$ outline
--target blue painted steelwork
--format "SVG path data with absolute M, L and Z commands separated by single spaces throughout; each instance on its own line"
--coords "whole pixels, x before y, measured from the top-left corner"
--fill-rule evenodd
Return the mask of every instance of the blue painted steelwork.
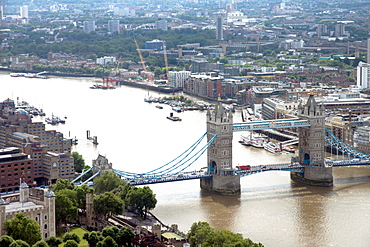
M 348 144 L 344 142 L 336 136 L 327 128 L 325 128 L 327 135 L 325 135 L 325 139 L 326 143 L 335 148 L 341 152 L 345 154 L 347 154 L 351 156 L 360 158 L 365 159 L 370 159 L 370 154 L 368 154 L 358 151 Z
M 297 119 L 299 118 L 295 119 L 280 119 L 272 120 L 254 121 L 239 123 L 234 123 L 233 126 L 233 130 L 234 132 L 239 131 L 248 131 L 259 130 L 283 128 L 304 127 L 310 126 L 310 121 L 308 120 Z
M 100 175 L 100 171 L 99 171 L 92 176 L 80 184 L 81 185 L 86 184 L 91 180 L 97 176 L 99 173 Z
M 213 136 L 209 142 L 197 151 L 196 150 L 200 143 L 207 133 L 205 133 L 202 137 L 195 142 L 190 148 L 176 158 L 164 165 L 151 171 L 143 173 L 136 173 L 121 171 L 114 169 L 112 171 L 118 175 L 133 184 L 144 184 L 157 183 L 165 181 L 172 181 L 176 178 L 178 180 L 184 180 L 210 176 L 207 174 L 206 176 L 203 171 L 200 176 L 196 171 L 192 172 L 192 176 L 184 176 L 183 171 L 195 162 L 208 148 L 213 142 L 218 135 Z
M 92 167 L 90 168 L 81 174 L 70 182 L 74 183 L 75 182 L 87 173 L 94 168 Z
M 196 179 L 213 177 L 213 173 L 201 170 L 197 171 L 183 172 L 192 164 L 205 152 L 218 135 L 215 135 L 207 144 L 196 151 L 196 149 L 207 134 L 206 132 L 202 137 L 197 140 L 193 145 L 180 155 L 168 163 L 160 167 L 148 172 L 139 174 L 130 172 L 121 171 L 113 169 L 115 173 L 133 185 L 141 185 Z M 342 152 L 358 158 L 346 159 L 325 160 L 326 166 L 332 167 L 349 166 L 370 166 L 370 155 L 356 150 L 336 137 L 329 129 L 325 128 L 326 132 L 325 141 Z M 262 129 L 285 128 L 309 126 L 309 121 L 297 119 L 289 120 L 278 120 L 258 121 L 236 124 L 233 125 L 233 131 L 255 130 Z M 249 170 L 235 170 L 235 175 L 246 176 L 268 171 L 285 171 L 303 173 L 305 165 L 301 165 L 296 161 L 292 161 L 292 163 L 274 164 L 255 166 L 251 166 Z M 98 172 L 81 184 L 85 184 L 99 174 Z M 75 182 L 83 174 L 74 180 Z

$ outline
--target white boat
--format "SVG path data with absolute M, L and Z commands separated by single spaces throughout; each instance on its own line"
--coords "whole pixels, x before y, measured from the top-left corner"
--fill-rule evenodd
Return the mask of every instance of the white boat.
M 265 144 L 267 144 L 269 139 L 267 136 L 259 133 L 252 133 L 246 136 L 242 135 L 241 134 L 241 138 L 239 142 L 243 144 L 248 146 L 250 145 L 257 148 L 263 148 Z
M 241 144 L 246 146 L 250 146 L 250 140 L 249 136 L 245 136 L 241 135 L 240 138 L 239 143 L 241 143 Z
M 264 149 L 272 153 L 277 154 L 281 154 L 282 150 L 281 152 L 281 149 L 278 144 L 276 144 L 272 142 L 268 142 L 268 143 L 264 145 Z

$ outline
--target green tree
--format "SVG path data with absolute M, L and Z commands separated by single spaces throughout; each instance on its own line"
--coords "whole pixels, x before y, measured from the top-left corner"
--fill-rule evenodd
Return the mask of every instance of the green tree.
M 114 239 L 110 236 L 107 236 L 107 237 L 97 243 L 97 247 L 118 247 L 118 245 Z
M 55 192 L 57 192 L 61 190 L 66 189 L 73 190 L 74 188 L 74 184 L 70 182 L 66 179 L 57 179 L 56 183 L 50 186 L 52 191 Z
M 104 192 L 106 193 L 96 196 L 93 200 L 93 206 L 95 211 L 100 214 L 105 218 L 106 218 L 110 215 L 115 214 L 121 214 L 124 208 L 124 202 L 119 197 L 114 194 L 110 192 Z
M 41 240 L 37 242 L 31 247 L 50 247 L 46 241 L 42 240 Z
M 129 183 L 123 183 L 125 184 L 121 185 L 110 192 L 112 192 L 113 193 L 119 197 L 120 197 L 124 202 L 128 192 L 130 191 L 133 186 Z
M 22 213 L 17 213 L 15 217 L 13 219 L 9 219 L 5 221 L 4 225 L 4 229 L 7 233 L 11 237 L 16 240 L 22 240 L 26 242 L 31 245 L 32 245 L 38 241 L 41 240 L 41 234 L 40 227 L 35 220 L 29 217 L 27 217 Z
M 52 236 L 46 239 L 45 240 L 49 247 L 58 247 L 63 241 L 61 239 L 54 236 Z
M 78 243 L 76 241 L 72 240 L 67 240 L 64 245 L 64 247 L 78 247 Z
M 132 243 L 133 238 L 134 240 L 135 234 L 131 228 L 127 227 L 123 227 L 121 228 L 120 228 L 116 238 L 115 239 L 116 241 L 119 245 L 131 247 Z
M 66 196 L 62 194 L 56 194 L 55 201 L 55 208 L 57 209 L 56 218 L 56 223 L 58 228 L 60 228 L 62 223 L 65 222 L 66 225 L 68 221 L 75 220 L 77 216 L 78 211 L 77 207 L 73 204 L 72 200 L 70 199 Z
M 111 191 L 121 185 L 125 183 L 119 176 L 112 172 L 106 171 L 102 174 L 102 175 L 94 179 L 94 188 L 96 193 L 98 194 Z
M 110 227 L 110 226 L 106 227 L 102 230 L 102 232 L 103 237 L 111 236 L 114 239 L 116 239 L 116 237 L 119 231 L 119 228 L 115 226 Z
M 85 232 L 83 236 L 83 240 L 84 239 L 88 242 L 89 246 L 90 247 L 96 247 L 96 246 L 98 242 L 103 240 L 104 238 L 101 233 L 102 232 L 93 231 L 91 232 Z
M 155 208 L 157 201 L 155 195 L 151 189 L 147 186 L 142 187 L 144 188 L 134 187 L 128 192 L 126 199 L 127 206 L 131 209 L 138 212 L 142 218 L 146 220 L 147 212 Z
M 30 247 L 30 246 L 26 241 L 20 240 L 16 240 L 10 244 L 9 247 Z
M 75 171 L 79 173 L 81 173 L 83 168 L 84 168 L 85 164 L 85 160 L 83 159 L 82 155 L 75 151 L 71 153 L 71 154 L 74 159 L 74 163 Z
M 3 247 L 9 247 L 9 246 L 13 241 L 14 243 L 14 239 L 11 237 L 7 235 L 3 235 L 2 237 L 1 235 L 0 242 L 0 246 Z
M 192 246 L 197 246 L 199 245 L 207 247 L 210 246 L 215 247 L 232 246 L 255 247 L 263 247 L 262 243 L 255 243 L 248 239 L 243 239 L 241 234 L 234 233 L 228 230 L 215 230 L 211 228 L 207 222 L 198 222 L 192 224 L 191 228 L 188 234 L 188 237 Z
M 73 240 L 77 243 L 80 243 L 81 240 L 79 236 L 75 233 L 68 232 L 64 234 L 62 240 L 64 241 L 62 242 L 67 242 L 69 240 Z
M 86 208 L 86 195 L 90 193 L 91 195 L 94 191 L 94 189 L 90 188 L 88 185 L 84 184 L 80 186 L 75 186 L 74 191 L 76 192 L 77 202 L 77 207 L 80 209 L 85 210 Z

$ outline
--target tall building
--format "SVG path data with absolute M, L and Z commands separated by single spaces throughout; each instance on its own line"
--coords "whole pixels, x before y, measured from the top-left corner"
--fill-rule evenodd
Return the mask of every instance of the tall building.
M 367 41 L 367 63 L 370 64 L 370 37 Z
M 63 134 L 54 130 L 45 130 L 45 124 L 41 122 L 32 123 L 31 115 L 17 112 L 15 105 L 13 100 L 8 99 L 0 103 L 0 148 L 16 147 L 29 157 L 27 157 L 22 154 L 18 154 L 12 155 L 25 160 L 20 165 L 18 174 L 13 169 L 13 175 L 7 178 L 8 182 L 3 189 L 8 190 L 13 190 L 14 186 L 19 186 L 17 176 L 21 173 L 25 172 L 25 176 L 34 182 L 40 185 L 48 183 L 48 181 L 54 182 L 60 178 L 70 180 L 74 179 L 74 162 L 71 153 L 71 140 L 63 137 Z M 32 169 L 28 169 L 27 165 L 32 163 Z M 9 179 L 17 179 L 17 182 L 9 181 Z M 15 167 L 16 163 L 9 164 Z
M 320 38 L 323 34 L 327 34 L 328 30 L 327 32 L 327 25 L 323 24 L 318 24 L 316 34 L 317 32 L 317 37 Z
M 190 71 L 169 71 L 169 85 L 173 87 L 177 87 L 182 88 L 184 87 L 184 82 L 190 77 L 191 73 Z
M 3 8 L 1 0 L 0 2 L 0 28 L 2 26 L 3 14 Z
M 85 33 L 89 33 L 93 31 L 95 31 L 95 21 L 84 21 L 83 24 L 83 30 Z
M 370 64 L 368 63 L 359 62 L 358 66 L 357 67 L 357 86 L 362 89 L 369 88 L 370 84 L 369 82 L 370 78 Z
M 217 16 L 216 23 L 216 39 L 218 40 L 222 40 L 224 39 L 223 34 L 223 19 L 222 14 L 220 14 Z
M 28 13 L 28 6 L 26 5 L 22 6 L 20 8 L 20 17 L 23 18 L 27 19 L 29 18 Z
M 335 25 L 334 36 L 337 37 L 343 37 L 345 32 L 345 25 L 341 23 Z
M 108 23 L 108 31 L 111 33 L 120 33 L 120 21 L 118 20 L 109 20 Z
M 168 30 L 167 21 L 165 20 L 158 20 L 154 23 L 156 24 L 156 29 L 160 29 L 164 31 L 167 31 Z

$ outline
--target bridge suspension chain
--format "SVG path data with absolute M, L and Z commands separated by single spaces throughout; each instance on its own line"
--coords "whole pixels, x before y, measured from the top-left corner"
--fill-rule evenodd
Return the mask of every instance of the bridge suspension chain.
M 183 171 L 190 166 L 197 160 L 199 159 L 212 143 L 217 136 L 216 134 L 210 141 L 194 154 L 190 158 L 189 155 L 193 153 L 196 147 L 198 147 L 200 143 L 207 134 L 206 132 L 201 138 L 197 140 L 194 144 L 183 153 L 171 161 L 166 164 L 151 171 L 143 173 L 136 173 L 121 171 L 114 169 L 113 170 L 116 174 L 128 180 L 141 180 L 146 177 L 152 179 L 164 178 L 172 176 L 178 174 Z M 159 171 L 161 169 L 168 166 L 175 161 L 181 157 L 183 157 L 173 165 L 163 170 Z

